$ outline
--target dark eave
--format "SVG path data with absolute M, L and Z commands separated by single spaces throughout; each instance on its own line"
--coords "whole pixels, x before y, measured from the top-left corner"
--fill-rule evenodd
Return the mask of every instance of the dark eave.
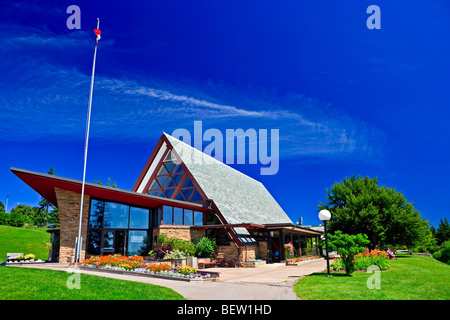
M 210 211 L 211 209 L 200 204 L 196 203 L 158 197 L 110 187 L 91 183 L 85 183 L 85 195 L 89 195 L 92 198 L 96 198 L 125 203 L 131 205 L 153 208 L 161 205 L 176 206 L 182 208 L 200 211 Z M 39 173 L 21 169 L 14 168 L 10 168 L 11 171 L 29 186 L 58 208 L 57 198 L 55 192 L 55 188 L 66 190 L 81 194 L 82 185 L 81 181 L 59 177 L 54 175 Z
M 276 230 L 282 229 L 285 231 L 293 232 L 302 234 L 307 235 L 319 235 L 323 234 L 323 232 L 303 227 L 298 226 L 294 224 L 267 224 L 261 225 L 249 223 L 242 223 L 240 224 L 233 224 L 213 225 L 193 226 L 190 228 L 205 229 L 209 229 L 232 228 L 240 228 L 253 229 Z

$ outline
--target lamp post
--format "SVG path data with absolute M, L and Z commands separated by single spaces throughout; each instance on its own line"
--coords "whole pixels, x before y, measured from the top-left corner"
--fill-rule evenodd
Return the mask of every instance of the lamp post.
M 331 216 L 331 213 L 327 210 L 324 209 L 319 212 L 319 219 L 324 222 L 325 234 L 326 250 L 327 268 L 327 276 L 330 276 L 330 271 L 329 260 L 328 249 L 327 230 L 327 221 L 330 220 Z

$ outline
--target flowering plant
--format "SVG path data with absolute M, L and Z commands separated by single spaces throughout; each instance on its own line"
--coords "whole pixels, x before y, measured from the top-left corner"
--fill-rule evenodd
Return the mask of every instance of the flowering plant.
M 93 256 L 80 263 L 80 265 L 90 267 L 102 269 L 124 271 L 130 271 L 176 277 L 199 278 L 207 278 L 211 276 L 208 274 L 204 275 L 197 273 L 199 271 L 191 266 L 178 267 L 172 270 L 170 263 L 155 264 L 145 263 L 142 256 L 132 256 L 128 257 L 117 254 L 114 255 L 102 256 Z

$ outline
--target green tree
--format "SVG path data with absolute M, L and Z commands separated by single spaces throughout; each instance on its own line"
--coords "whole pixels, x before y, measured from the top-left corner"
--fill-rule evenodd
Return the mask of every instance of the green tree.
M 38 204 L 39 209 L 44 217 L 44 221 L 43 226 L 45 226 L 46 227 L 48 223 L 48 219 L 49 209 L 55 210 L 55 206 L 46 199 L 43 197 L 42 197 Z M 56 175 L 53 165 L 48 172 L 48 174 L 52 175 Z
M 437 245 L 441 245 L 445 242 L 449 240 L 450 240 L 450 226 L 448 221 L 446 217 L 443 219 L 441 218 L 437 229 L 436 230 L 434 235 L 436 239 Z
M 5 208 L 4 205 L 0 200 L 0 212 L 5 212 Z
M 108 177 L 108 181 L 106 185 L 107 186 L 115 188 L 117 188 L 116 182 L 114 180 L 114 183 L 110 177 Z M 103 185 L 102 181 L 100 180 L 95 180 L 94 183 L 96 184 Z
M 337 231 L 333 234 L 328 234 L 329 251 L 336 251 L 340 255 L 342 260 L 345 267 L 346 273 L 348 276 L 355 271 L 354 262 L 355 256 L 359 253 L 365 251 L 365 246 L 369 244 L 368 236 L 364 234 L 360 234 L 354 235 L 344 234 L 340 231 Z
M 413 204 L 408 202 L 402 193 L 385 186 L 378 186 L 377 178 L 361 177 L 352 176 L 334 184 L 331 189 L 327 191 L 326 203 L 319 203 L 319 210 L 326 209 L 332 213 L 332 217 L 329 223 L 330 232 L 340 230 L 345 233 L 352 234 L 362 233 L 367 235 L 372 249 L 377 246 L 388 245 L 404 245 L 411 247 L 418 244 L 428 228 L 428 222 L 420 217 L 420 213 L 414 208 Z

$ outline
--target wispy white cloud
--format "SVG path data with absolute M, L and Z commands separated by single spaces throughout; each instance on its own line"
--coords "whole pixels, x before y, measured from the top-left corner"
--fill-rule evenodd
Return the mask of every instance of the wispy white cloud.
M 222 130 L 235 128 L 280 129 L 280 155 L 285 156 L 323 156 L 327 157 L 346 156 L 364 156 L 372 153 L 382 140 L 380 132 L 364 123 L 341 113 L 331 111 L 318 101 L 301 96 L 294 100 L 279 98 L 269 102 L 230 91 L 227 96 L 211 95 L 202 87 L 178 83 L 169 85 L 156 79 L 136 79 L 112 77 L 99 73 L 95 78 L 94 101 L 91 126 L 91 137 L 108 141 L 138 141 L 154 139 L 164 131 L 169 133 L 178 128 L 191 129 L 194 120 L 203 120 L 206 128 L 214 127 Z M 55 46 L 65 53 L 72 47 L 85 45 L 85 37 L 50 37 L 45 32 L 21 33 L 14 36 L 6 35 L 0 26 L 0 44 L 4 58 L 0 63 L 0 71 L 5 79 L 13 79 L 0 88 L 0 120 L 3 124 L 0 128 L 0 139 L 4 141 L 29 141 L 45 139 L 74 139 L 84 137 L 90 78 L 90 67 L 83 72 L 64 63 L 55 63 L 51 56 L 37 56 L 31 47 Z M 29 50 L 17 57 L 17 50 L 25 45 Z M 231 104 L 223 101 L 246 101 Z M 251 106 L 246 105 L 251 100 Z

